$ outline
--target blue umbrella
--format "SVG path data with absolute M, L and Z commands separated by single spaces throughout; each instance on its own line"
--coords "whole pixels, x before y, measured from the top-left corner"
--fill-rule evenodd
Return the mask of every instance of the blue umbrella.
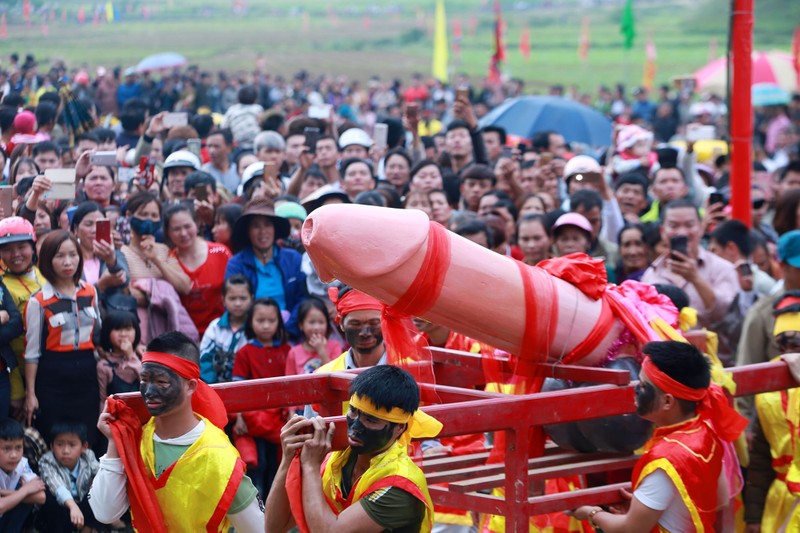
M 179 54 L 171 52 L 166 52 L 149 56 L 141 60 L 137 65 L 135 69 L 138 72 L 145 72 L 169 69 L 182 66 L 187 63 L 187 59 L 183 56 Z
M 787 105 L 791 99 L 789 93 L 779 86 L 775 84 L 767 83 L 757 83 L 752 86 L 752 106 Z
M 595 109 L 565 98 L 546 96 L 525 96 L 508 100 L 493 110 L 480 120 L 480 126 L 496 125 L 505 128 L 507 133 L 527 138 L 531 138 L 537 132 L 551 130 L 563 135 L 567 142 L 579 142 L 594 146 L 606 146 L 610 144 L 612 128 L 611 121 Z

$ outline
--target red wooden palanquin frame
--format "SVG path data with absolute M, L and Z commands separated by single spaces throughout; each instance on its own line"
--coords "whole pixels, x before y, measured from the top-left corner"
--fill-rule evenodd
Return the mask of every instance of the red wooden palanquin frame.
M 549 445 L 542 457 L 528 458 L 530 428 L 543 425 L 634 413 L 634 389 L 627 371 L 583 367 L 542 365 L 542 370 L 552 376 L 577 381 L 601 384 L 562 391 L 513 396 L 476 390 L 475 386 L 483 383 L 484 375 L 479 355 L 438 349 L 432 351 L 437 385 L 421 384 L 421 393 L 425 411 L 443 422 L 442 437 L 467 434 L 501 431 L 506 433 L 505 464 L 485 465 L 488 452 L 461 456 L 424 458 L 422 462 L 434 503 L 456 508 L 506 516 L 506 532 L 528 532 L 529 516 L 571 509 L 586 504 L 600 505 L 619 502 L 619 489 L 630 484 L 622 483 L 550 495 L 541 495 L 543 480 L 570 475 L 632 469 L 636 459 L 635 455 L 567 452 Z M 330 374 L 293 376 L 213 385 L 231 413 L 318 403 L 321 414 L 337 424 L 333 447 L 340 450 L 346 446 L 346 422 L 340 415 L 343 401 L 348 400 L 348 387 L 356 372 L 339 372 Z M 731 369 L 739 397 L 797 386 L 784 363 L 764 363 Z M 121 395 L 145 420 L 147 415 L 139 393 Z M 496 486 L 505 488 L 505 499 L 483 493 Z M 446 487 L 432 483 L 449 482 Z

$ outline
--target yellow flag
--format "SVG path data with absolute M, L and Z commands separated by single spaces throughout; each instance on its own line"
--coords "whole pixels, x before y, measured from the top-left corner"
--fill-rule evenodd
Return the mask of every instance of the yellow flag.
M 106 18 L 107 22 L 114 22 L 114 9 L 113 2 L 109 0 L 109 1 L 106 2 L 105 8 L 106 14 Z
M 444 83 L 448 82 L 448 51 L 447 28 L 444 0 L 436 0 L 435 25 L 433 45 L 434 43 L 433 56 L 432 73 L 435 78 Z

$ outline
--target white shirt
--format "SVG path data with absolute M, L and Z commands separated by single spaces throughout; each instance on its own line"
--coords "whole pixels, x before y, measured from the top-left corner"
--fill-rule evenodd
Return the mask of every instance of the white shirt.
M 118 520 L 130 506 L 126 487 L 127 479 L 121 458 L 110 458 L 105 455 L 100 458 L 100 468 L 92 484 L 89 494 L 89 502 L 96 519 L 103 523 L 110 524 Z M 263 513 L 256 497 L 249 506 L 242 511 L 228 517 L 236 531 L 243 532 L 263 532 Z M 187 433 L 178 437 L 170 439 L 162 439 L 154 432 L 154 441 L 164 444 L 179 446 L 189 446 L 198 440 L 205 428 L 205 422 L 199 420 L 197 425 Z

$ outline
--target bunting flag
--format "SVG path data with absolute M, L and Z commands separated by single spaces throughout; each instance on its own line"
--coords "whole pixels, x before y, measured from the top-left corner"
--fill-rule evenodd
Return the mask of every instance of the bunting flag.
M 520 53 L 524 57 L 526 61 L 530 60 L 531 53 L 530 38 L 529 29 L 527 25 L 523 29 L 521 34 L 519 46 Z
M 499 0 L 495 0 L 494 5 L 495 20 L 494 37 L 494 52 L 490 59 L 490 63 L 488 76 L 489 80 L 496 83 L 500 82 L 501 76 L 500 68 L 502 63 L 506 59 L 505 52 L 505 46 L 503 40 L 503 22 L 501 12 L 500 4 Z
M 645 49 L 646 53 L 646 61 L 644 69 L 643 80 L 642 84 L 650 93 L 653 89 L 656 71 L 656 47 L 651 35 L 648 39 Z
M 31 11 L 30 0 L 24 0 L 23 5 L 23 17 L 25 22 L 27 26 L 31 26 Z
M 115 12 L 113 4 L 114 3 L 110 0 L 106 2 L 105 7 L 106 21 L 110 23 L 113 23 L 115 19 Z
M 706 62 L 710 63 L 718 58 L 718 42 L 716 37 L 712 37 L 709 42 L 708 61 Z
M 468 23 L 469 36 L 474 37 L 476 34 L 478 24 L 478 20 L 476 15 L 473 13 L 470 17 Z
M 590 38 L 589 17 L 584 15 L 582 22 L 581 32 L 579 40 L 578 55 L 582 61 L 587 61 L 590 48 Z
M 448 79 L 448 54 L 447 31 L 447 24 L 444 0 L 436 0 L 435 23 L 433 45 L 433 54 L 432 75 L 437 79 L 443 83 L 447 83 Z
M 456 18 L 453 22 L 452 35 L 452 49 L 453 53 L 456 57 L 456 61 L 460 63 L 461 53 L 461 44 L 463 36 L 462 26 L 460 18 Z
M 7 38 L 7 26 L 6 15 L 4 12 L 0 18 L 0 40 L 6 40 Z
M 633 9 L 633 0 L 627 0 L 622 15 L 620 32 L 624 40 L 623 44 L 625 49 L 631 49 L 633 45 L 636 36 L 635 23 Z
M 796 25 L 794 31 L 792 45 L 792 52 L 793 62 L 797 78 L 797 86 L 800 91 L 800 25 Z

